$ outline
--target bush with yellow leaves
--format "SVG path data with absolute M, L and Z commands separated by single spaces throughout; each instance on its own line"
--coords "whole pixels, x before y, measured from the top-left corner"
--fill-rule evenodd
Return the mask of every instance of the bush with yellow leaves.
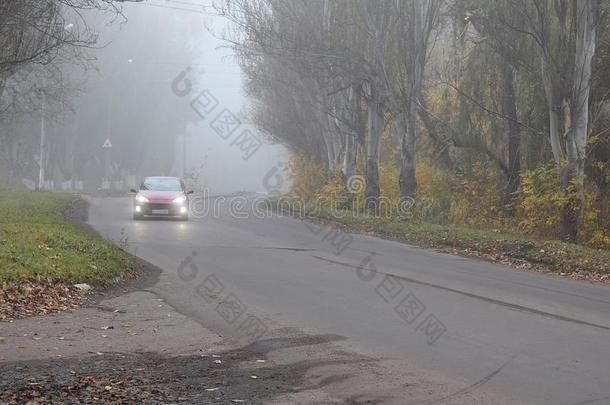
M 411 215 L 406 215 L 400 196 L 399 181 L 399 167 L 391 158 L 380 164 L 379 181 L 381 195 L 379 216 L 406 220 L 424 220 L 436 223 L 496 229 L 506 231 L 519 231 L 545 238 L 554 239 L 559 238 L 560 210 L 571 201 L 560 189 L 556 167 L 551 164 L 523 172 L 521 186 L 515 195 L 513 215 L 507 215 L 501 205 L 500 174 L 490 163 L 475 162 L 467 173 L 456 173 L 440 167 L 429 160 L 422 159 L 418 164 L 416 173 L 418 187 L 417 196 L 408 207 Z M 327 181 L 323 167 L 302 156 L 293 156 L 290 162 L 295 196 L 308 203 L 316 202 L 319 207 L 335 210 L 351 210 L 355 214 L 363 213 L 363 192 L 352 194 L 347 190 L 339 170 Z M 610 235 L 601 222 L 595 191 L 586 191 L 581 239 L 586 246 L 610 250 Z
M 297 197 L 309 202 L 315 199 L 326 183 L 326 174 L 324 168 L 319 164 L 301 154 L 293 154 L 288 163 L 289 171 L 293 189 L 293 194 Z

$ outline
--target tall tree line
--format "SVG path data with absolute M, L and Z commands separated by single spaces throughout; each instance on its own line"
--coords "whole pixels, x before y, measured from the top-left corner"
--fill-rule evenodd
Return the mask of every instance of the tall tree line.
M 600 186 L 600 194 L 607 195 L 608 177 L 589 169 L 593 159 L 607 160 L 607 147 L 591 147 L 591 133 L 606 134 L 607 69 L 603 62 L 609 54 L 607 0 L 340 0 L 224 0 L 217 10 L 234 22 L 235 30 L 226 36 L 236 50 L 247 77 L 249 94 L 253 101 L 252 117 L 262 130 L 291 149 L 322 163 L 330 177 L 339 168 L 345 180 L 355 173 L 358 156 L 364 161 L 367 209 L 376 210 L 379 196 L 379 155 L 381 135 L 390 131 L 399 146 L 399 186 L 402 199 L 416 196 L 417 188 L 415 172 L 418 151 L 423 143 L 430 144 L 439 162 L 452 170 L 462 170 L 473 156 L 495 165 L 502 174 L 501 199 L 505 214 L 510 215 L 515 192 L 519 189 L 523 170 L 554 161 L 560 190 L 565 199 L 561 212 L 561 238 L 576 243 L 583 216 L 585 177 Z

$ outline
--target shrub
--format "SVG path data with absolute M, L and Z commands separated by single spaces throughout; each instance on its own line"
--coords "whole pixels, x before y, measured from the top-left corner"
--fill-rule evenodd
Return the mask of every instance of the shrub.
M 326 183 L 326 174 L 324 168 L 320 164 L 315 162 L 303 155 L 297 154 L 291 156 L 288 164 L 290 172 L 290 177 L 293 187 L 293 193 L 300 198 L 306 201 L 311 201 L 318 195 Z

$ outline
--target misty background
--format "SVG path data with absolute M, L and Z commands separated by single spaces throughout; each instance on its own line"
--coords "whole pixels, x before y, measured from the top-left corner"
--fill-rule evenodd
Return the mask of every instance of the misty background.
M 12 77 L 15 86 L 37 86 L 39 91 L 30 100 L 4 105 L 4 132 L 20 133 L 13 144 L 3 144 L 9 165 L 5 169 L 9 179 L 21 179 L 21 184 L 31 189 L 37 187 L 41 130 L 45 132 L 44 188 L 53 190 L 74 189 L 94 190 L 104 188 L 127 190 L 148 175 L 168 175 L 184 177 L 197 189 L 208 187 L 211 193 L 226 193 L 238 191 L 265 191 L 262 178 L 274 167 L 287 162 L 287 153 L 282 146 L 273 144 L 247 120 L 248 105 L 242 87 L 242 73 L 233 54 L 219 38 L 227 28 L 227 21 L 205 10 L 211 6 L 209 2 L 195 0 L 184 2 L 154 0 L 143 3 L 123 3 L 121 15 L 91 9 L 83 13 L 84 23 L 75 15 L 65 17 L 64 31 L 83 30 L 98 34 L 96 44 L 80 53 L 56 58 L 50 66 L 34 67 L 27 78 Z M 248 130 L 264 143 L 247 160 L 239 146 L 219 136 L 210 125 L 216 116 L 226 108 L 242 122 L 237 132 Z M 203 118 L 191 107 L 191 102 L 205 89 L 218 101 L 218 107 Z M 177 94 L 172 85 L 185 71 L 193 89 L 186 95 Z M 108 139 L 113 147 L 107 149 L 102 147 Z

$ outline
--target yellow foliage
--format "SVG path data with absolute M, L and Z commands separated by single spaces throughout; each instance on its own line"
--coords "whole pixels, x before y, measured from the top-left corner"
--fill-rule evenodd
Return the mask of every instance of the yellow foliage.
M 317 200 L 322 208 L 346 209 L 351 206 L 352 197 L 347 190 L 341 177 L 341 173 L 340 169 L 337 169 L 334 174 L 332 179 L 326 183 L 316 195 Z
M 454 190 L 456 189 L 457 179 L 454 175 L 450 175 L 447 171 L 440 169 L 429 161 L 421 161 L 417 164 L 416 175 L 419 199 L 424 200 L 430 204 L 430 216 L 440 223 L 447 223 L 450 212 L 454 203 Z
M 418 192 L 418 199 L 423 200 L 431 204 L 431 218 L 437 222 L 464 225 L 498 225 L 499 221 L 497 205 L 498 205 L 499 195 L 496 184 L 497 173 L 487 165 L 479 162 L 473 165 L 470 176 L 456 174 L 440 168 L 427 160 L 418 164 L 417 170 Z
M 504 216 L 500 205 L 499 172 L 491 163 L 479 162 L 473 164 L 468 173 L 455 173 L 440 167 L 430 160 L 420 159 L 416 169 L 417 196 L 413 202 L 411 219 L 423 218 L 433 222 L 505 230 L 509 231 L 517 229 L 527 233 L 554 239 L 559 236 L 560 216 L 562 207 L 574 200 L 565 196 L 560 189 L 558 176 L 554 164 L 542 166 L 535 170 L 523 172 L 521 186 L 515 196 L 514 217 Z M 332 209 L 350 209 L 360 212 L 363 208 L 363 190 L 357 194 L 352 194 L 347 190 L 339 169 L 328 182 L 323 167 L 300 155 L 291 157 L 290 164 L 295 195 L 308 202 L 316 200 L 321 207 Z M 380 215 L 405 218 L 405 213 L 400 205 L 399 168 L 393 159 L 386 159 L 380 166 L 379 172 L 380 200 Z M 610 249 L 610 233 L 602 226 L 594 192 L 584 192 L 585 200 L 581 238 L 586 245 L 597 248 Z
M 400 198 L 399 177 L 400 172 L 398 167 L 395 165 L 387 163 L 389 164 L 382 164 L 379 169 L 379 178 L 380 194 L 389 200 L 393 202 L 398 202 Z
M 314 162 L 303 155 L 296 154 L 291 156 L 288 165 L 293 188 L 293 193 L 298 197 L 306 201 L 311 201 L 317 196 L 324 186 L 326 182 L 326 177 L 324 169 L 319 163 Z
M 542 166 L 532 171 L 525 171 L 522 175 L 521 188 L 519 192 L 519 201 L 516 213 L 519 220 L 518 227 L 529 233 L 533 233 L 555 237 L 557 238 L 560 221 L 560 215 L 561 209 L 565 202 L 565 199 L 560 190 L 559 180 L 555 167 L 551 165 Z
M 605 231 L 601 229 L 596 229 L 586 243 L 590 247 L 602 249 L 610 249 L 610 235 Z
M 519 192 L 516 215 L 519 220 L 518 227 L 526 232 L 549 238 L 557 238 L 559 234 L 562 208 L 573 201 L 577 197 L 578 191 L 574 186 L 569 186 L 567 195 L 561 191 L 557 171 L 554 165 L 546 165 L 531 171 L 523 172 L 521 188 Z M 595 205 L 595 193 L 585 190 L 582 223 L 579 236 L 585 245 L 597 248 L 610 249 L 610 237 L 600 223 L 599 210 Z
M 460 181 L 461 190 L 458 194 L 462 197 L 460 201 L 463 206 L 458 208 L 450 220 L 455 223 L 460 223 L 460 221 L 467 225 L 499 225 L 499 211 L 498 206 L 500 197 L 500 193 L 498 189 L 498 174 L 496 170 L 487 163 L 477 162 L 471 168 L 472 172 L 470 176 L 461 176 Z

